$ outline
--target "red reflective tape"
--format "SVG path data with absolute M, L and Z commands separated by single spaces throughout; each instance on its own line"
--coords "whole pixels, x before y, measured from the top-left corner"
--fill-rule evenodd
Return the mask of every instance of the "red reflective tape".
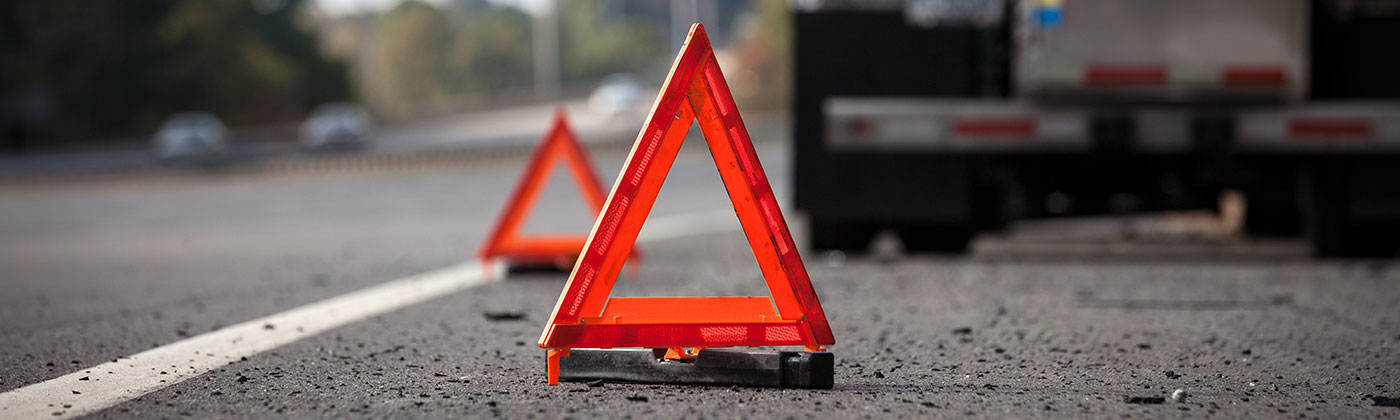
M 1029 118 L 963 118 L 956 121 L 954 127 L 954 134 L 960 137 L 995 137 L 1002 138 L 1006 137 L 1029 138 L 1033 136 L 1036 126 L 1035 121 Z
M 749 181 L 750 186 L 755 186 L 759 185 L 765 181 L 761 174 L 761 167 L 755 163 L 749 151 L 736 148 L 735 153 L 739 159 L 739 162 Z M 746 142 L 749 140 L 745 137 L 741 136 L 741 133 L 737 126 L 731 126 L 728 131 L 731 139 L 738 139 L 742 138 Z
M 1289 126 L 1289 133 L 1292 138 L 1317 138 L 1321 137 L 1330 138 L 1340 137 L 1351 138 L 1365 138 L 1371 136 L 1371 127 L 1368 120 L 1353 118 L 1304 119 L 1300 118 L 1292 121 Z
M 1092 85 L 1159 85 L 1167 83 L 1167 72 L 1164 67 L 1155 65 L 1111 65 L 1107 66 L 1090 66 L 1085 73 L 1085 83 Z
M 601 234 L 599 241 L 594 245 L 594 253 L 600 256 L 604 255 L 610 246 L 619 226 L 619 224 L 629 205 L 629 201 L 627 197 L 623 196 L 618 198 L 616 207 L 612 213 L 607 216 L 608 217 Z
M 704 77 L 709 87 L 721 116 L 727 116 L 734 112 L 733 105 L 733 100 L 726 83 L 712 54 L 703 71 Z
M 771 197 L 760 197 L 761 210 L 766 221 L 769 226 L 768 230 L 778 236 L 785 233 L 784 225 L 781 220 L 781 215 L 778 211 Z M 780 255 L 788 253 L 788 244 L 781 240 L 774 240 Z
M 763 346 L 802 345 L 809 344 L 805 330 L 797 321 L 776 323 L 671 324 L 581 324 L 553 325 L 550 346 L 577 348 L 652 347 Z
M 596 275 L 596 269 L 590 265 L 582 268 L 582 274 L 580 282 L 568 292 L 574 297 L 565 312 L 570 317 L 577 317 L 578 313 L 588 289 Z
M 700 332 L 702 340 L 709 342 L 736 342 L 746 340 L 748 336 L 748 327 L 744 326 L 718 326 L 714 327 L 701 327 Z
M 1274 66 L 1232 66 L 1224 69 L 1222 73 L 1222 83 L 1229 86 L 1282 86 L 1288 81 L 1287 73 L 1282 67 Z
M 770 326 L 764 328 L 764 340 L 776 342 L 787 341 L 801 341 L 802 333 L 802 329 L 795 326 Z
M 643 153 L 639 162 L 634 171 L 630 181 L 633 186 L 638 186 L 643 176 L 646 172 L 665 132 L 661 129 L 657 129 L 648 140 L 647 146 Z

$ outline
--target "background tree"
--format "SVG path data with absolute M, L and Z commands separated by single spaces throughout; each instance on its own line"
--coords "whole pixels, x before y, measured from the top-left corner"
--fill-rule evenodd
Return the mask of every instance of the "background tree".
M 6 107 L 0 113 L 6 124 L 36 124 L 41 130 L 25 133 L 26 140 L 5 133 L 8 145 L 35 139 L 48 143 L 103 137 L 148 135 L 165 115 L 184 110 L 209 110 L 233 124 L 253 124 L 288 120 L 321 102 L 352 97 L 345 64 L 320 55 L 315 39 L 296 23 L 304 0 L 14 0 L 0 3 L 0 102 L 39 102 L 44 109 L 38 116 Z

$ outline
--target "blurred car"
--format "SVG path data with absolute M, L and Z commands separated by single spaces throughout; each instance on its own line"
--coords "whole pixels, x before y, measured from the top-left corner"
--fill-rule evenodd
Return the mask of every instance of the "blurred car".
M 180 112 L 167 117 L 153 137 L 156 156 L 162 159 L 170 159 L 211 156 L 219 154 L 226 148 L 227 136 L 227 128 L 217 116 L 208 112 Z
M 328 103 L 317 107 L 300 127 L 299 142 L 303 147 L 315 150 L 338 149 L 351 149 L 363 147 L 368 141 L 371 133 L 371 119 L 369 113 L 362 106 L 351 103 Z
M 588 100 L 588 108 L 596 114 L 608 118 L 614 118 L 625 117 L 646 112 L 648 104 L 644 102 L 641 85 L 632 74 L 619 73 L 610 75 L 602 79 L 597 88 L 593 91 Z

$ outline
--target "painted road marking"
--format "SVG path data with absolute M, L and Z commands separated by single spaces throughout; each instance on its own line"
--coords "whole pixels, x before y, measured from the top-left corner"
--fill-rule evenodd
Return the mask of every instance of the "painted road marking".
M 92 413 L 144 395 L 260 353 L 348 324 L 470 288 L 483 283 L 490 277 L 499 278 L 504 277 L 503 266 L 492 265 L 490 276 L 479 263 L 461 264 L 388 282 L 200 335 L 0 394 L 0 418 L 9 419 L 31 418 L 70 418 Z M 648 223 L 638 241 L 656 241 L 735 230 L 741 227 L 731 210 L 690 213 L 656 218 Z
M 68 418 L 94 412 L 146 394 L 268 350 L 350 323 L 481 284 L 487 275 L 478 263 L 468 263 L 396 280 L 193 337 L 36 384 L 0 394 L 0 418 Z

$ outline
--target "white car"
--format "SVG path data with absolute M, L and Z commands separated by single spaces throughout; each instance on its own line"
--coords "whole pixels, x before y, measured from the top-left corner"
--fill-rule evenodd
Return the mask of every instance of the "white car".
M 166 118 L 153 138 L 156 156 L 162 159 L 169 159 L 210 156 L 219 154 L 226 148 L 227 136 L 227 129 L 218 117 L 208 112 L 183 112 L 174 114 Z
M 623 73 L 606 76 L 588 98 L 588 108 L 595 114 L 611 119 L 629 117 L 645 114 L 649 105 L 643 98 L 641 85 L 632 75 Z
M 369 140 L 371 128 L 370 114 L 361 106 L 353 103 L 329 103 L 318 106 L 300 127 L 299 141 L 302 146 L 311 149 L 324 149 L 357 148 L 364 146 Z

